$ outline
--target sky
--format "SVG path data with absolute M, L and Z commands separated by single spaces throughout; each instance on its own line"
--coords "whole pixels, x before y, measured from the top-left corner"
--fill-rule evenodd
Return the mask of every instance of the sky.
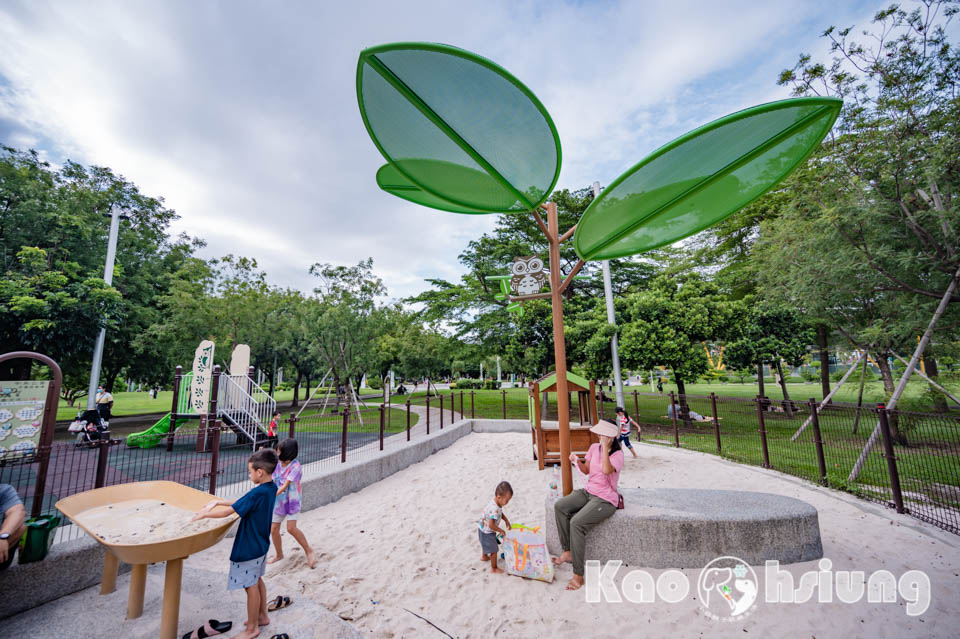
M 365 131 L 357 105 L 355 81 L 357 55 L 366 47 L 396 41 L 437 41 L 474 51 L 506 68 L 538 96 L 558 127 L 564 160 L 557 188 L 578 189 L 594 183 L 608 184 L 654 149 L 689 130 L 730 112 L 789 96 L 789 88 L 775 85 L 778 72 L 794 65 L 800 52 L 826 60 L 828 44 L 820 35 L 828 25 L 865 27 L 884 2 L 797 0 L 739 1 L 562 1 L 404 2 L 193 1 L 163 0 L 58 2 L 1 0 L 0 5 L 0 143 L 22 149 L 34 148 L 55 165 L 66 159 L 109 167 L 180 214 L 171 231 L 205 239 L 204 258 L 233 254 L 255 258 L 271 284 L 309 291 L 316 285 L 307 270 L 315 261 L 350 266 L 370 256 L 391 297 L 400 299 L 427 289 L 426 278 L 458 280 L 465 271 L 456 258 L 469 241 L 494 228 L 494 216 L 457 216 L 408 203 L 378 190 L 374 177 L 383 160 Z

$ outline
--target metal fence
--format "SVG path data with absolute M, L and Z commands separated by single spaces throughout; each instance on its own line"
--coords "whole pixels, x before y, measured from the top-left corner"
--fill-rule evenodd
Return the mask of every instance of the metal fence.
M 742 463 L 769 468 L 881 503 L 960 535 L 960 414 L 890 411 L 881 405 L 866 407 L 844 404 L 829 404 L 817 411 L 815 400 L 786 402 L 778 400 L 643 393 L 629 393 L 627 409 L 641 426 L 639 434 L 640 441 L 712 453 Z M 856 477 L 852 473 L 875 429 L 880 433 L 877 442 L 864 457 Z
M 633 391 L 626 394 L 626 409 L 640 425 L 640 441 L 720 455 L 737 462 L 766 467 L 884 504 L 960 535 L 960 415 L 907 412 L 842 404 L 828 404 L 814 416 L 811 402 L 704 396 L 681 396 Z M 249 442 L 218 421 L 192 420 L 150 448 L 128 448 L 123 440 L 111 439 L 89 447 L 78 447 L 72 442 L 56 441 L 28 463 L 0 465 L 0 482 L 14 485 L 31 514 L 53 513 L 56 500 L 89 489 L 134 481 L 163 480 L 175 481 L 225 497 L 239 496 L 250 488 L 246 462 L 251 452 Z M 389 406 L 310 409 L 284 419 L 277 436 L 297 438 L 305 476 L 356 460 L 368 459 L 465 418 L 528 419 L 530 409 L 526 388 L 497 391 L 449 390 L 437 396 L 394 396 Z M 849 476 L 872 432 L 879 427 L 881 436 L 854 480 Z M 63 526 L 56 539 L 60 541 L 82 536 L 73 526 Z M 599 416 L 613 419 L 614 403 L 598 401 Z M 575 393 L 571 404 L 571 420 L 579 418 Z M 548 419 L 556 419 L 555 400 L 547 408 Z M 41 492 L 37 491 L 43 463 L 47 466 Z

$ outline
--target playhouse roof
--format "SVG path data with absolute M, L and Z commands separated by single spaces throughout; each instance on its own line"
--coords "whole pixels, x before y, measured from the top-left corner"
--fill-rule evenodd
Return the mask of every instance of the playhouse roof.
M 567 383 L 569 391 L 590 391 L 590 382 L 586 379 L 569 371 L 567 373 Z M 539 386 L 540 392 L 556 392 L 556 372 L 554 371 L 535 381 Z

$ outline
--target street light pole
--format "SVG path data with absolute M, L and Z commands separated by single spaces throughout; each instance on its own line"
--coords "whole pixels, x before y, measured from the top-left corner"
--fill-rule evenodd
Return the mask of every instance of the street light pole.
M 111 286 L 118 238 L 119 223 L 122 216 L 121 209 L 117 206 L 112 206 L 110 215 L 111 219 L 106 260 L 103 278 L 107 286 Z M 98 385 L 105 339 L 105 327 L 100 329 L 95 345 L 88 389 L 87 410 L 94 409 L 96 401 L 96 392 Z
M 611 341 L 611 350 L 616 401 L 617 406 L 624 407 L 624 399 L 623 384 L 621 374 L 618 350 L 618 336 L 614 334 Z M 602 272 L 604 287 L 604 292 L 608 323 L 615 326 L 616 325 L 609 260 L 602 260 Z M 599 197 L 600 193 L 600 186 L 599 182 L 594 182 L 593 189 L 595 198 Z

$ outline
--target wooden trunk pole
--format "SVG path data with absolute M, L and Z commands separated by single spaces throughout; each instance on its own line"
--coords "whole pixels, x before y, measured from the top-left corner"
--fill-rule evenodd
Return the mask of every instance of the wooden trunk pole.
M 562 479 L 562 493 L 565 497 L 572 492 L 572 468 L 568 459 L 571 452 L 569 418 L 569 402 L 566 365 L 561 279 L 562 273 L 558 238 L 560 234 L 557 208 L 556 203 L 550 202 L 545 205 L 548 215 L 548 224 L 550 248 L 549 253 L 551 294 L 556 374 L 556 385 Z

